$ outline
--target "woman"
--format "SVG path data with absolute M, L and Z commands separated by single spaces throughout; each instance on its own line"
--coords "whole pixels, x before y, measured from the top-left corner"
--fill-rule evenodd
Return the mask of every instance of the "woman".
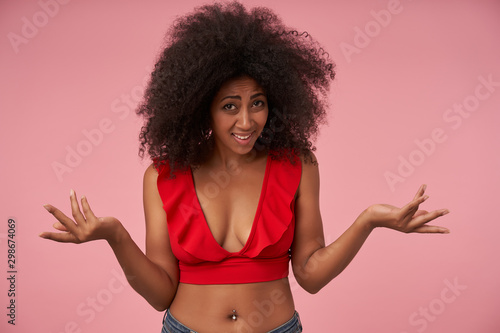
M 74 190 L 69 194 L 74 221 L 51 205 L 44 206 L 59 221 L 53 226 L 63 233 L 43 232 L 41 237 L 61 242 L 80 243 L 103 238 L 110 244 L 132 287 L 156 309 L 165 312 L 163 332 L 301 332 L 302 328 L 288 281 L 289 259 L 297 282 L 308 292 L 316 293 L 346 267 L 375 227 L 385 227 L 404 232 L 447 233 L 447 228 L 428 225 L 429 221 L 448 213 L 445 209 L 428 212 L 417 209 L 426 198 L 424 185 L 419 189 L 414 199 L 402 208 L 386 205 L 373 205 L 367 208 L 335 242 L 325 247 L 319 204 L 319 172 L 312 142 L 325 115 L 325 98 L 330 82 L 334 77 L 333 64 L 326 53 L 306 34 L 287 29 L 269 9 L 257 8 L 249 12 L 239 3 L 205 6 L 177 21 L 169 32 L 167 44 L 156 65 L 143 102 L 137 112 L 147 119 L 140 136 L 142 157 L 146 151 L 153 161 L 144 174 L 144 202 L 146 225 L 146 254 L 142 253 L 120 222 L 112 217 L 95 217 L 85 196 L 81 198 L 81 210 Z

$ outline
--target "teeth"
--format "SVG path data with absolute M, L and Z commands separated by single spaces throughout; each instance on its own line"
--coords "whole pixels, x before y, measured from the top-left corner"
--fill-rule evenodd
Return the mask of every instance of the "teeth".
M 233 135 L 239 139 L 244 140 L 248 139 L 251 135 L 252 134 L 250 134 L 246 136 L 240 136 L 236 134 L 233 133 Z

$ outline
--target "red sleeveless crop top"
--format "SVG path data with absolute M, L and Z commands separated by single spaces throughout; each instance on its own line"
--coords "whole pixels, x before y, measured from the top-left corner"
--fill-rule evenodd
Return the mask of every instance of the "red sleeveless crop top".
M 287 277 L 289 272 L 289 251 L 294 237 L 295 219 L 294 213 L 295 197 L 301 178 L 301 161 L 297 156 L 294 165 L 288 159 L 276 160 L 269 156 L 267 158 L 265 174 L 258 205 L 249 237 L 242 249 L 237 252 L 229 252 L 219 245 L 210 231 L 196 193 L 191 169 L 176 172 L 174 178 L 170 178 L 170 169 L 168 164 L 159 166 L 157 184 L 166 214 L 170 241 L 173 253 L 179 262 L 180 282 L 194 284 L 232 284 L 270 281 Z

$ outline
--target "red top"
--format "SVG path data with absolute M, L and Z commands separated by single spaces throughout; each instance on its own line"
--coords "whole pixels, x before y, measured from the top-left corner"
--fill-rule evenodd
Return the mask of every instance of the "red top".
M 237 252 L 229 252 L 220 246 L 212 235 L 197 197 L 191 168 L 175 173 L 175 178 L 170 178 L 170 169 L 168 164 L 159 166 L 157 185 L 166 212 L 169 235 L 172 251 L 179 262 L 180 282 L 194 284 L 231 284 L 270 281 L 287 277 L 289 268 L 289 250 L 293 241 L 295 222 L 294 212 L 295 196 L 301 177 L 301 162 L 298 157 L 293 165 L 287 160 L 274 160 L 268 156 L 263 184 L 258 205 L 249 237 L 243 248 Z

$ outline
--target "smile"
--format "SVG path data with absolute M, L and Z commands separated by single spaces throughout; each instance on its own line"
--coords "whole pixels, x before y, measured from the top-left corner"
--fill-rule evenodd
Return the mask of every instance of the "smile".
M 251 133 L 246 136 L 236 135 L 238 134 L 232 133 L 232 135 L 233 135 L 237 138 L 241 140 L 245 140 L 249 138 L 251 138 L 249 137 L 253 134 Z

